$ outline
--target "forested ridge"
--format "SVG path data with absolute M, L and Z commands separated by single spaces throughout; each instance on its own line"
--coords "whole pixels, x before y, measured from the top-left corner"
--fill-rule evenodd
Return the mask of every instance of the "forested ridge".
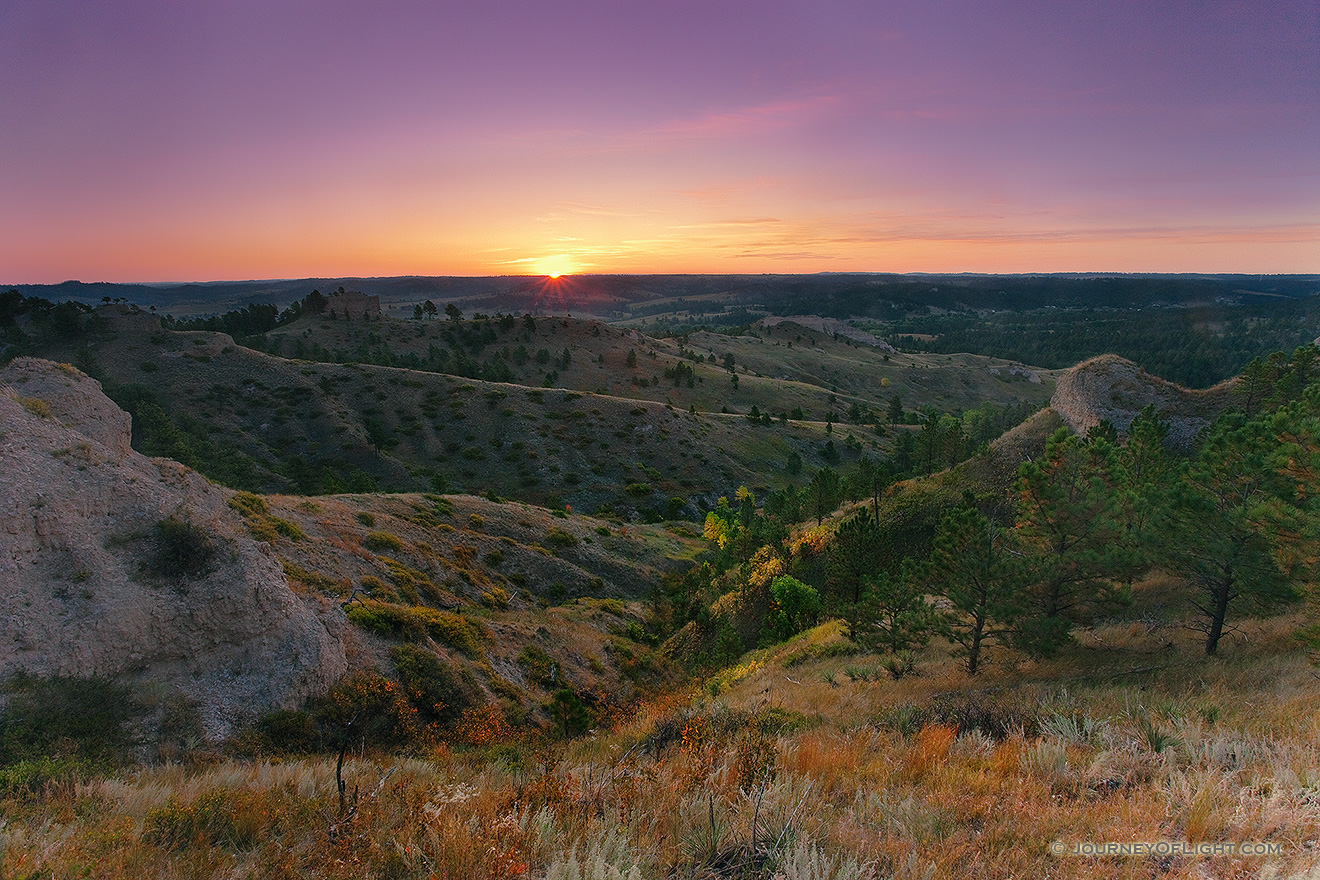
M 910 317 L 872 326 L 903 350 L 943 353 L 966 352 L 1003 357 L 1050 368 L 1062 368 L 1099 354 L 1114 353 L 1133 361 L 1154 374 L 1190 387 L 1207 387 L 1237 374 L 1250 360 L 1311 342 L 1320 330 L 1320 301 L 1311 298 L 1294 300 L 1258 300 L 1245 304 L 1209 304 L 1197 307 L 1125 310 L 1105 309 L 1056 309 L 988 314 L 951 314 Z
M 1023 463 L 1007 495 L 974 478 L 961 481 L 961 498 L 949 493 L 914 507 L 911 497 L 892 493 L 886 473 L 864 464 L 846 478 L 821 468 L 807 485 L 805 507 L 777 492 L 760 510 L 749 492 L 707 514 L 705 533 L 718 549 L 714 558 L 673 586 L 671 597 L 680 618 L 692 621 L 708 662 L 719 662 L 786 633 L 776 610 L 792 605 L 796 630 L 829 616 L 847 619 L 851 638 L 885 655 L 898 672 L 911 665 L 911 651 L 941 636 L 974 675 L 992 646 L 1029 657 L 1049 657 L 1071 640 L 1071 631 L 1130 605 L 1132 584 L 1158 570 L 1178 578 L 1190 625 L 1204 634 L 1203 652 L 1213 655 L 1239 616 L 1277 610 L 1304 597 L 1320 538 L 1320 386 L 1314 345 L 1252 361 L 1243 372 L 1241 407 L 1226 410 L 1186 451 L 1167 447 L 1168 426 L 1152 406 L 1142 411 L 1122 437 L 1106 422 L 1081 437 L 1061 427 L 1045 441 L 1042 454 Z M 826 516 L 845 495 L 865 501 L 833 531 L 793 532 L 802 512 Z M 749 625 L 744 609 L 763 607 L 762 629 Z

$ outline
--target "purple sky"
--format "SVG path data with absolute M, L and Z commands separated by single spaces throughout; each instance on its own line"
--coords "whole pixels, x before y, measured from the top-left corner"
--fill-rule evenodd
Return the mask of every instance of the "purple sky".
M 113 0 L 6 0 L 0 4 L 0 282 L 223 279 L 323 275 L 471 274 L 568 272 L 1067 271 L 1320 272 L 1320 6 L 1315 0 L 1238 2 L 1145 0 L 1005 2 L 545 2 L 117 2 Z

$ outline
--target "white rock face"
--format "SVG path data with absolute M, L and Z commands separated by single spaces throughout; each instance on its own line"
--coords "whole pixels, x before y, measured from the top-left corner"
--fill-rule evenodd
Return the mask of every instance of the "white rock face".
M 1134 363 L 1113 355 L 1102 355 L 1075 366 L 1058 379 L 1051 406 L 1074 432 L 1085 433 L 1105 419 L 1121 434 L 1125 433 L 1135 417 L 1146 405 L 1153 405 L 1158 415 L 1169 422 L 1168 443 L 1178 446 L 1189 446 L 1200 431 L 1209 426 L 1220 413 L 1237 402 L 1236 380 L 1228 380 L 1210 389 L 1190 390 L 1145 373 Z
M 290 591 L 280 565 L 267 545 L 254 541 L 227 502 L 232 493 L 173 461 L 146 458 L 129 447 L 130 418 L 103 395 L 98 383 L 69 366 L 24 357 L 0 371 L 0 679 L 19 671 L 159 682 L 177 689 L 196 703 L 208 736 L 221 739 L 238 723 L 264 710 L 291 706 L 326 690 L 346 669 L 340 612 L 312 608 Z M 167 577 L 153 572 L 157 524 L 171 517 L 190 523 L 209 536 L 216 550 L 212 566 L 197 577 Z

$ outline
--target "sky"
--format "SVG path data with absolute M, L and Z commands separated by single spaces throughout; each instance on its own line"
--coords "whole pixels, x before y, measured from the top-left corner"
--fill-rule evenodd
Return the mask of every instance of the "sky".
M 0 4 L 0 283 L 221 280 L 351 276 L 600 273 L 977 272 L 1320 272 L 1320 5 L 1313 0 L 911 0 L 733 0 L 400 2 L 4 0 Z

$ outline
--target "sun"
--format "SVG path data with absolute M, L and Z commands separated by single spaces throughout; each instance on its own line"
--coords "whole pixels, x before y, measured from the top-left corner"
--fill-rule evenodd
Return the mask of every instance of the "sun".
M 569 256 L 562 254 L 543 257 L 537 260 L 534 265 L 538 274 L 545 275 L 552 279 L 557 279 L 565 275 L 572 274 L 576 269 Z

